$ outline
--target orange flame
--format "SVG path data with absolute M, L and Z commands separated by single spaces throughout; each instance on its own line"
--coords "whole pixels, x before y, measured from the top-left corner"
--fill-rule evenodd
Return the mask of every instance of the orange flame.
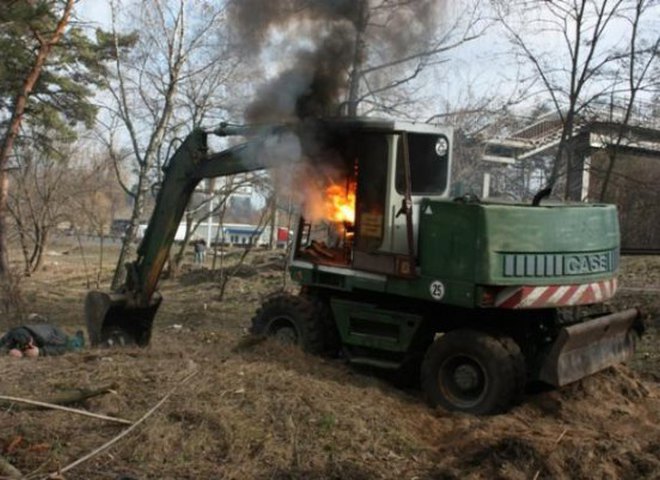
M 326 218 L 334 222 L 346 222 L 354 225 L 355 219 L 356 189 L 356 182 L 351 181 L 346 188 L 340 185 L 334 184 L 330 185 L 325 192 L 326 206 Z

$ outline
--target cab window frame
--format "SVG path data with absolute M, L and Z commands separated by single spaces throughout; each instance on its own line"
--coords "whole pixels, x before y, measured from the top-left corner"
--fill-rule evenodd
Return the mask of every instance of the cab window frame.
M 445 194 L 449 185 L 449 150 L 450 140 L 446 135 L 433 133 L 412 133 L 407 133 L 408 155 L 411 173 L 411 194 L 415 196 L 425 195 L 430 196 L 440 196 Z M 395 175 L 395 191 L 402 196 L 406 194 L 406 187 L 404 167 L 404 157 L 403 153 L 404 143 L 400 135 L 397 144 Z M 426 179 L 431 168 L 429 164 L 433 161 L 439 161 L 442 173 L 437 178 L 441 183 L 435 181 L 429 185 L 421 185 L 425 188 L 420 188 L 420 179 Z M 436 155 L 435 146 L 440 139 L 444 139 L 448 147 L 444 156 Z M 419 145 L 420 138 L 428 142 L 429 149 L 423 149 L 430 153 L 415 152 L 414 146 Z M 419 164 L 423 160 L 426 164 Z

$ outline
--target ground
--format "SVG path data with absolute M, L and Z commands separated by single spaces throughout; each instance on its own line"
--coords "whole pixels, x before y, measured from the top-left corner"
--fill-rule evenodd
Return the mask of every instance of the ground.
M 239 277 L 232 278 L 221 302 L 209 259 L 205 268 L 188 265 L 176 279 L 163 281 L 161 287 L 165 300 L 158 315 L 151 345 L 146 349 L 90 350 L 54 358 L 22 359 L 0 358 L 0 394 L 46 400 L 69 390 L 110 386 L 112 391 L 77 405 L 92 412 L 137 421 L 170 392 L 170 396 L 152 415 L 108 449 L 62 474 L 65 479 L 162 479 L 226 478 L 231 479 L 370 479 L 374 478 L 439 479 L 583 479 L 599 478 L 660 479 L 660 357 L 656 319 L 660 314 L 660 259 L 652 257 L 623 258 L 622 290 L 614 305 L 617 309 L 637 304 L 646 309 L 651 325 L 634 362 L 610 369 L 554 392 L 528 393 L 522 404 L 505 415 L 481 418 L 428 409 L 417 390 L 402 390 L 365 372 L 352 369 L 340 360 L 321 359 L 269 342 L 254 342 L 243 333 L 263 296 L 283 286 L 279 255 L 265 252 L 250 256 Z M 126 425 L 50 410 L 32 410 L 16 403 L 0 403 L 0 455 L 31 478 L 40 478 L 77 460 L 122 432 Z M 71 333 L 84 326 L 82 307 L 85 292 L 95 284 L 100 252 L 89 244 L 82 250 L 63 243 L 51 247 L 43 270 L 21 282 L 21 292 L 28 311 L 42 314 Z M 114 248 L 104 252 L 101 286 L 109 283 Z M 0 318 L 3 329 L 19 319 Z

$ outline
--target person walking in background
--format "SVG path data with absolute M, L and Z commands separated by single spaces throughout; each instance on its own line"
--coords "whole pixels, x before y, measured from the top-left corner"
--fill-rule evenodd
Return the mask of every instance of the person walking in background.
M 206 254 L 206 242 L 202 239 L 197 239 L 193 244 L 195 255 L 195 263 L 200 264 L 200 265 L 204 263 Z

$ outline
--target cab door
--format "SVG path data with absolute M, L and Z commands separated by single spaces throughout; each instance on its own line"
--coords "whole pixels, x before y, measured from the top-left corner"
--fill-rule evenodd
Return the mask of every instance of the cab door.
M 365 135 L 358 150 L 358 180 L 356 210 L 356 229 L 352 265 L 356 269 L 396 276 L 411 277 L 417 275 L 416 264 L 419 212 L 422 199 L 447 196 L 449 175 L 449 141 L 445 135 L 400 133 L 389 135 Z
M 448 192 L 450 155 L 449 140 L 447 136 L 442 134 L 404 133 L 394 137 L 395 146 L 392 150 L 395 154 L 390 165 L 390 182 L 388 186 L 387 227 L 389 239 L 382 244 L 381 251 L 404 255 L 411 253 L 416 257 L 418 237 L 420 208 L 423 199 L 429 198 L 434 199 L 446 197 Z M 409 169 L 409 178 L 406 178 L 406 162 Z M 412 245 L 409 245 L 409 236 L 412 236 Z M 405 211 L 410 210 L 409 216 Z M 412 235 L 408 231 L 411 227 Z

